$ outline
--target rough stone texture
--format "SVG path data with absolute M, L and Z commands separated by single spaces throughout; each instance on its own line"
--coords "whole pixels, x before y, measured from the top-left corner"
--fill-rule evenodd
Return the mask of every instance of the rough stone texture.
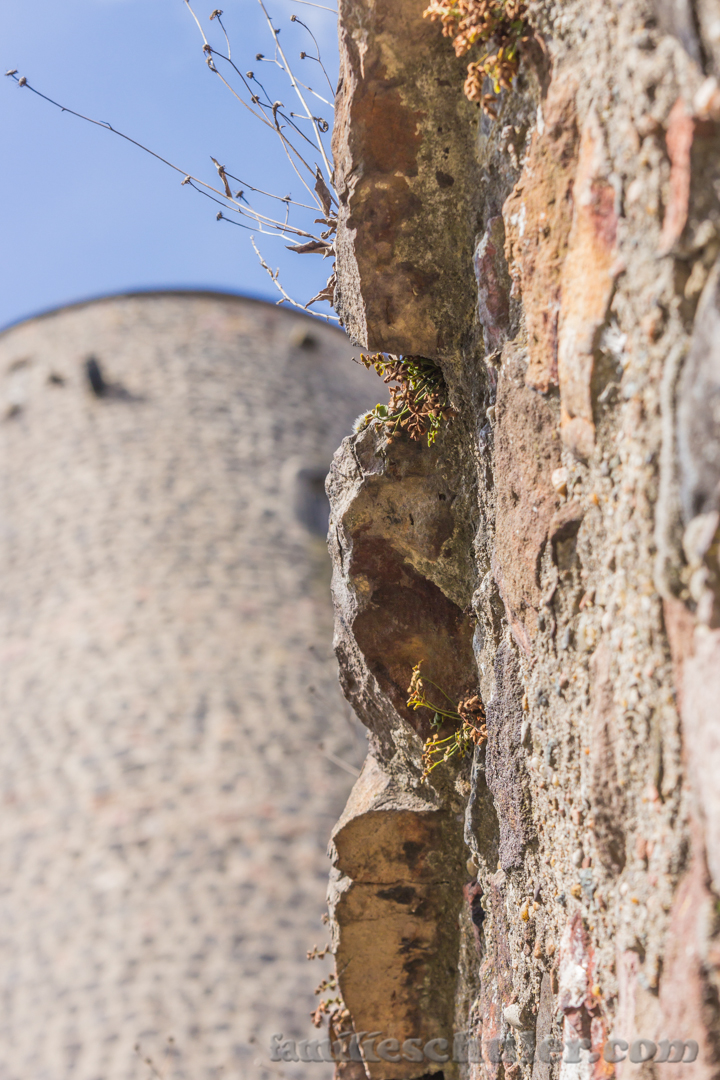
M 524 848 L 531 831 L 529 823 L 530 813 L 525 761 L 525 756 L 522 749 L 523 693 L 519 667 L 512 647 L 504 643 L 498 651 L 495 663 L 496 694 L 487 707 L 487 726 L 488 738 L 486 760 L 487 785 L 494 799 L 499 821 L 499 859 L 502 870 L 507 871 L 522 865 Z
M 593 816 L 595 840 L 599 859 L 608 870 L 615 874 L 621 873 L 626 861 L 626 841 L 624 827 L 624 793 L 618 779 L 618 740 L 612 679 L 612 657 L 609 643 L 602 638 L 593 655 L 591 667 L 592 702 L 593 709 L 591 721 L 589 753 L 590 785 L 590 808 Z
M 488 878 L 484 884 L 486 892 L 486 917 L 483 923 L 484 939 L 479 973 L 480 991 L 473 1009 L 479 1023 L 474 1033 L 479 1037 L 482 1061 L 473 1063 L 475 1068 L 470 1075 L 495 1077 L 501 1075 L 501 1044 L 495 1042 L 504 1035 L 507 1029 L 502 1017 L 502 1005 L 512 997 L 512 960 L 507 923 L 507 878 L 499 867 L 497 873 Z
M 551 535 L 555 533 L 561 501 L 552 484 L 552 473 L 561 467 L 561 446 L 553 427 L 553 414 L 548 404 L 525 384 L 525 365 L 522 350 L 507 350 L 498 381 L 495 414 L 494 451 L 495 493 L 495 546 L 493 554 L 493 571 L 515 640 L 527 655 L 531 655 L 539 611 L 542 604 L 541 573 L 542 558 Z
M 302 316 L 235 296 L 166 294 L 113 298 L 57 312 L 12 328 L 0 336 L 0 501 L 2 505 L 0 651 L 3 657 L 0 858 L 0 1075 L 5 1080 L 136 1080 L 150 1074 L 132 1050 L 137 1042 L 170 1078 L 274 1077 L 267 1050 L 272 1032 L 296 1038 L 317 1036 L 308 1019 L 326 963 L 307 964 L 305 951 L 328 940 L 322 916 L 328 839 L 353 779 L 335 761 L 361 765 L 363 738 L 356 741 L 338 688 L 332 650 L 322 482 L 335 445 L 377 393 L 375 378 L 349 362 L 349 346 L 340 334 Z M 90 392 L 83 363 L 93 353 L 109 386 L 101 398 Z M 327 1076 L 332 1066 L 289 1064 L 285 1076 Z
M 505 229 L 502 217 L 499 215 L 490 219 L 486 229 L 475 250 L 473 259 L 478 292 L 478 317 L 484 331 L 484 343 L 488 352 L 500 347 L 506 338 L 509 327 L 510 317 L 509 304 L 510 278 L 504 252 L 505 242 Z
M 701 48 L 697 33 L 694 10 L 690 0 L 654 0 L 652 7 L 662 29 L 665 33 L 674 35 L 681 43 L 689 55 L 696 64 L 701 64 Z
M 718 789 L 718 777 L 720 773 L 720 726 L 718 722 L 720 696 L 720 633 L 701 626 L 696 631 L 694 654 L 686 660 L 683 669 L 684 696 L 682 709 L 684 719 L 689 771 L 694 797 L 702 823 L 708 863 L 715 888 L 720 892 L 720 793 Z
M 474 298 L 462 287 L 466 264 L 473 254 L 478 175 L 473 159 L 473 107 L 454 91 L 466 68 L 445 45 L 432 24 L 422 18 L 424 0 L 340 0 L 341 65 L 333 140 L 336 186 L 340 202 L 337 242 L 338 283 L 335 304 L 351 337 L 371 349 L 436 357 L 456 345 L 472 328 Z M 464 295 L 464 310 L 460 311 L 454 298 Z
M 687 527 L 696 516 L 720 509 L 720 449 L 715 435 L 720 425 L 720 261 L 714 267 L 705 287 L 698 309 L 690 350 L 679 381 L 677 410 L 678 454 L 681 499 L 684 523 Z
M 429 711 L 412 711 L 406 705 L 413 666 L 422 661 L 422 672 L 455 702 L 477 688 L 470 607 L 475 581 L 472 559 L 468 557 L 473 535 L 475 487 L 458 465 L 453 436 L 443 435 L 434 446 L 389 439 L 373 425 L 360 434 L 345 440 L 334 459 L 327 486 L 331 502 L 330 542 L 336 622 L 335 648 L 340 662 L 342 688 L 371 733 L 371 754 L 333 838 L 334 868 L 330 896 L 335 957 L 343 999 L 350 1010 L 355 1031 L 378 1032 L 386 1039 L 452 1039 L 458 971 L 465 968 L 458 931 L 465 858 L 462 831 L 462 795 L 448 787 L 442 776 L 437 786 L 422 782 L 419 758 L 423 740 L 431 734 Z M 372 1061 L 372 1053 L 366 1060 L 367 1074 L 377 1080 L 418 1076 L 429 1071 L 428 1063 Z
M 442 573 L 468 580 L 467 559 L 473 557 L 476 680 L 487 711 L 488 742 L 467 762 L 433 771 L 432 788 L 443 806 L 464 800 L 468 918 L 461 926 L 458 956 L 479 955 L 479 966 L 458 964 L 455 1022 L 482 1047 L 482 1059 L 445 1065 L 445 1073 L 479 1080 L 653 1078 L 676 1075 L 720 1078 L 718 1057 L 718 724 L 720 633 L 720 419 L 717 408 L 719 318 L 720 176 L 718 86 L 718 13 L 715 0 L 605 3 L 595 0 L 532 0 L 518 79 L 498 100 L 498 117 L 476 114 L 474 150 L 469 151 L 460 88 L 434 85 L 424 75 L 437 56 L 421 20 L 378 18 L 387 8 L 362 0 L 344 0 L 340 35 L 354 72 L 349 40 L 362 24 L 365 55 L 404 59 L 388 69 L 387 91 L 404 93 L 415 64 L 412 104 L 416 117 L 456 108 L 454 142 L 464 176 L 478 176 L 479 201 L 454 188 L 456 222 L 473 220 L 474 244 L 446 246 L 447 220 L 427 199 L 412 205 L 413 229 L 391 244 L 388 267 L 372 279 L 352 268 L 377 266 L 373 216 L 356 200 L 339 255 L 344 311 L 373 311 L 371 340 L 402 353 L 428 352 L 442 363 L 457 415 L 428 461 L 428 471 L 443 471 L 444 458 L 477 496 L 475 543 L 456 546 Z M 335 145 L 345 176 L 363 177 L 390 122 L 378 91 L 372 118 L 354 122 L 370 83 L 346 81 Z M 403 766 L 394 779 L 416 795 L 431 790 L 419 780 L 420 739 L 400 738 L 407 725 L 379 684 L 355 680 L 350 692 L 360 716 L 385 715 L 384 755 L 402 742 Z M 695 1063 L 607 1061 L 599 1051 L 610 1036 L 634 1043 L 680 1039 L 699 1043 Z M 422 290 L 413 315 L 383 320 L 377 297 L 412 294 L 412 268 L 423 255 L 432 236 L 444 278 Z M 534 1036 L 538 1050 L 544 1038 L 588 1039 L 577 1060 L 523 1060 L 517 1042 Z M 341 638 L 350 565 L 335 550 L 335 585 Z M 375 482 L 338 477 L 332 500 L 340 508 Z M 435 154 L 435 135 L 416 122 L 412 160 Z M 355 641 L 355 653 L 339 651 L 345 672 L 362 671 L 364 646 Z M 405 453 L 415 466 L 417 449 L 399 439 L 392 447 L 397 476 Z M 388 528 L 382 507 L 371 506 L 364 528 Z M 399 651 L 409 634 L 408 622 L 396 625 L 400 640 L 382 648 Z M 498 255 L 500 215 L 504 221 L 506 262 Z M 471 295 L 478 311 L 474 329 L 466 325 Z
M 717 238 L 717 193 L 706 187 L 707 168 L 712 168 L 712 157 L 717 155 L 718 143 L 718 125 L 708 117 L 696 116 L 683 98 L 679 97 L 669 114 L 666 127 L 666 147 L 670 165 L 668 198 L 659 245 L 660 254 L 667 254 L 672 251 L 687 256 L 702 250 L 709 242 Z
M 658 1001 L 646 1002 L 642 1012 L 635 1001 L 634 1017 L 636 1033 L 644 1019 L 643 1012 L 651 1011 L 657 1015 L 655 1040 L 666 1038 L 676 1032 L 685 1040 L 694 1040 L 700 1048 L 698 1060 L 692 1067 L 694 1075 L 703 1080 L 716 1076 L 720 1057 L 717 1018 L 718 967 L 720 960 L 716 944 L 711 947 L 710 940 L 717 932 L 718 917 L 716 903 L 708 888 L 707 872 L 701 852 L 696 852 L 688 870 L 678 887 L 671 915 L 665 959 L 666 968 Z M 668 1060 L 662 1074 L 677 1078 L 687 1073 L 688 1065 L 684 1062 Z M 636 994 L 643 995 L 641 987 L 634 987 Z
M 477 682 L 472 647 L 473 626 L 468 616 L 474 581 L 473 566 L 466 553 L 473 533 L 466 516 L 472 509 L 473 488 L 453 469 L 453 456 L 444 438 L 431 450 L 421 443 L 391 442 L 373 427 L 344 442 L 334 459 L 327 486 L 333 508 L 329 541 L 334 562 L 333 591 L 336 609 L 336 650 L 341 662 L 341 681 L 348 697 L 374 735 L 384 757 L 391 758 L 399 738 L 403 744 L 417 732 L 423 739 L 430 734 L 426 714 L 407 709 L 407 689 L 414 665 L 422 660 L 424 673 L 431 679 L 442 679 L 443 689 L 457 700 Z
M 553 1037 L 553 1019 L 555 995 L 553 994 L 552 979 L 549 974 L 545 974 L 542 979 L 540 990 L 536 1023 L 536 1046 Z M 553 1061 L 549 1054 L 545 1060 L 538 1052 L 534 1058 L 532 1073 L 532 1080 L 551 1080 Z
M 438 803 L 397 785 L 373 757 L 369 757 L 333 835 L 333 876 L 329 900 L 337 941 L 335 953 L 340 987 L 357 1031 L 378 1031 L 401 1044 L 407 1039 L 452 1038 L 454 989 L 457 976 L 459 881 L 462 875 L 460 826 L 453 816 L 439 808 Z M 368 1077 L 399 1078 L 416 1075 L 417 1065 L 406 1060 L 395 1063 L 367 1060 Z
M 526 314 L 526 330 L 529 358 L 526 380 L 531 388 L 546 391 L 558 381 L 558 324 L 560 308 L 560 276 L 572 222 L 572 188 L 577 156 L 578 136 L 575 103 L 577 86 L 575 74 L 564 72 L 553 80 L 546 98 L 539 106 L 538 120 L 531 138 L 521 178 L 506 201 L 503 210 L 507 233 L 507 253 L 515 288 L 522 297 Z
M 561 431 L 564 442 L 577 458 L 588 459 L 594 447 L 593 403 L 591 394 L 594 359 L 598 336 L 604 324 L 617 270 L 617 192 L 607 178 L 609 169 L 605 151 L 603 134 L 593 109 L 585 122 L 581 137 L 577 171 L 573 182 L 573 219 L 561 275 L 561 292 L 558 352 L 558 375 L 561 403 Z

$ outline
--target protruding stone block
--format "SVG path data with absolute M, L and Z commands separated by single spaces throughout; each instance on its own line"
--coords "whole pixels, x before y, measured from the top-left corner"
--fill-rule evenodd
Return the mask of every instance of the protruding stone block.
M 464 870 L 461 826 L 453 815 L 442 809 L 429 787 L 424 795 L 399 786 L 373 757 L 368 758 L 334 833 L 331 847 L 334 869 L 328 900 L 334 921 L 336 966 L 342 996 L 352 1015 L 355 1032 L 380 1032 L 377 1040 L 396 1039 L 400 1047 L 411 1038 L 420 1049 L 431 1039 L 445 1038 L 451 1047 L 458 945 L 458 915 L 462 899 L 461 884 Z M 423 1076 L 436 1067 L 425 1059 L 408 1061 L 411 1051 L 395 1062 L 366 1059 L 366 1071 L 371 1080 L 393 1080 Z

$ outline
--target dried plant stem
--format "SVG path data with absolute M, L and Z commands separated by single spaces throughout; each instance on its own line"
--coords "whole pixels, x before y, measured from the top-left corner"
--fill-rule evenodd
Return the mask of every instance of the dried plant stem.
M 307 84 L 296 77 L 297 83 L 326 105 L 334 110 L 334 104 L 323 97 Z M 286 70 L 279 60 L 275 59 L 271 59 L 263 56 L 261 62 L 275 64 L 283 73 Z M 309 119 L 305 114 L 292 114 L 301 116 L 305 119 Z M 315 57 L 309 57 L 312 59 L 318 59 Z M 258 85 L 262 86 L 257 79 Z
M 100 121 L 65 106 L 39 91 L 26 80 L 22 81 L 13 73 L 16 82 L 60 110 L 95 126 L 101 127 L 142 150 L 185 178 L 182 184 L 186 184 L 229 209 L 252 220 L 257 228 L 266 235 L 277 235 L 285 239 L 289 238 L 288 234 L 303 237 L 322 243 L 314 234 L 298 227 L 272 218 L 252 208 L 249 203 L 243 207 L 236 198 L 190 174 L 161 155 L 114 127 L 108 122 Z M 314 192 L 305 184 L 319 208 L 322 204 Z M 288 200 L 279 199 L 284 202 Z
M 295 154 L 301 163 L 313 174 L 313 169 L 282 132 L 277 122 L 271 122 L 263 113 L 246 102 L 218 69 L 213 59 L 214 55 L 228 62 L 242 81 L 252 100 L 254 96 L 245 77 L 232 60 L 228 47 L 228 57 L 214 49 L 209 43 L 198 18 L 189 0 L 184 0 L 185 4 L 200 32 L 203 42 L 203 49 L 209 69 L 217 76 L 239 103 L 264 125 L 269 128 L 279 136 L 285 153 L 297 177 L 314 200 L 316 197 L 298 169 L 290 154 Z M 286 65 L 285 69 L 290 78 L 294 79 L 281 52 L 274 29 L 263 6 L 263 10 L 276 42 L 276 46 L 280 52 Z M 262 84 L 258 82 L 268 99 L 267 103 L 258 102 L 262 108 L 275 108 L 269 101 L 269 97 Z M 314 118 L 310 115 L 308 107 L 296 89 L 309 117 L 315 126 Z M 319 133 L 316 128 L 316 133 L 319 140 Z
M 329 7 L 311 2 L 311 0 L 293 0 L 293 2 L 301 3 L 301 4 L 328 11 L 336 15 L 338 14 L 337 10 Z
M 277 32 L 273 26 L 269 15 L 262 0 L 257 0 L 260 6 L 275 40 L 275 44 L 285 67 L 288 76 L 298 97 L 306 111 L 307 116 L 312 122 L 318 147 L 324 162 L 328 179 L 332 179 L 333 171 L 326 154 L 317 124 L 301 92 L 296 79 L 288 63 L 277 36 Z
M 291 298 L 287 293 L 279 280 L 279 269 L 273 272 L 262 256 L 255 242 L 254 237 L 251 237 L 251 242 L 262 267 L 265 269 L 276 287 L 281 294 L 281 300 L 277 301 L 278 306 L 286 302 L 292 306 L 306 313 L 306 307 Z M 339 323 L 339 318 L 324 313 L 314 312 L 315 317 L 322 318 L 329 322 L 334 322 Z
M 189 0 L 185 0 L 186 5 L 192 16 L 203 39 L 204 44 L 207 45 L 209 44 L 203 30 L 200 22 L 198 18 L 190 4 Z
M 316 206 L 301 203 L 287 196 L 281 197 L 257 187 L 228 172 L 226 174 L 228 178 L 248 189 L 269 198 L 286 203 L 289 203 L 300 208 L 311 210 L 315 210 Z
M 216 13 L 210 17 L 212 22 L 212 18 L 216 18 L 219 24 L 224 35 L 228 50 L 228 58 L 232 63 L 231 52 L 231 44 L 227 33 L 224 26 L 220 13 Z
M 292 15 L 290 20 L 299 24 L 305 29 L 312 39 L 316 48 L 317 56 L 312 56 L 306 53 L 305 56 L 319 63 L 328 84 L 331 94 L 333 93 L 333 88 L 328 75 L 321 58 L 319 45 L 315 36 L 310 28 L 296 16 Z
M 256 233 L 296 241 L 287 248 L 296 253 L 321 253 L 324 258 L 335 254 L 333 237 L 337 227 L 337 199 L 333 189 L 333 169 L 322 139 L 329 129 L 327 119 L 313 114 L 304 94 L 312 95 L 329 107 L 331 103 L 294 75 L 279 39 L 280 30 L 275 27 L 263 0 L 257 0 L 274 42 L 274 56 L 256 55 L 257 61 L 274 64 L 289 81 L 303 111 L 286 111 L 282 100 L 273 100 L 263 84 L 252 71 L 242 72 L 233 59 L 230 37 L 222 19 L 223 11 L 217 7 L 210 16 L 210 22 L 217 20 L 226 45 L 226 54 L 211 45 L 193 6 L 194 0 L 183 0 L 200 34 L 206 64 L 240 104 L 276 136 L 293 171 L 310 197 L 309 203 L 293 200 L 290 195 L 282 197 L 248 183 L 233 175 L 217 159 L 211 158 L 222 187 L 208 183 L 189 173 L 147 146 L 104 121 L 100 121 L 63 105 L 31 86 L 25 76 L 18 76 L 16 69 L 7 72 L 21 88 L 26 87 L 49 104 L 92 125 L 104 128 L 147 153 L 183 177 L 182 183 L 221 207 L 216 218 Z M 280 294 L 279 304 L 286 303 L 304 312 L 315 303 L 333 301 L 337 280 L 334 268 L 325 286 L 304 307 L 285 291 L 279 278 L 279 269 L 273 272 L 260 253 L 252 235 L 251 242 L 262 267 L 267 272 Z M 290 223 L 290 207 L 316 212 L 314 223 L 323 227 L 319 235 Z M 246 195 L 246 190 L 284 204 L 284 218 L 274 218 L 275 208 L 271 206 L 269 214 L 256 209 Z M 333 88 L 322 60 L 318 40 L 309 26 L 293 15 L 290 20 L 299 23 L 312 39 L 317 54 L 301 52 L 300 59 L 311 59 L 319 64 L 332 94 Z M 299 3 L 338 14 L 334 8 L 307 0 L 294 0 Z M 327 322 L 341 323 L 338 316 L 312 312 Z M 224 61 L 233 71 L 219 70 L 219 61 Z M 312 125 L 312 134 L 300 127 L 305 121 Z M 236 191 L 231 190 L 230 181 L 240 186 Z M 321 165 L 315 159 L 319 151 Z
M 211 70 L 216 74 L 237 100 L 264 124 L 272 130 L 279 136 L 289 162 L 300 181 L 314 200 L 315 195 L 299 171 L 291 156 L 290 151 L 295 154 L 303 165 L 312 173 L 312 169 L 302 156 L 282 132 L 278 126 L 271 123 L 264 115 L 253 110 L 240 96 L 211 61 L 212 65 Z

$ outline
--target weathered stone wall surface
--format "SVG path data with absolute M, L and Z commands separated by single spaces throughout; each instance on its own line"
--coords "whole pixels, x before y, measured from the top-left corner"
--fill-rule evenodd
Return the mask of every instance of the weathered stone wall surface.
M 720 1077 L 720 565 L 720 68 L 720 9 L 714 0 L 532 1 L 519 76 L 500 100 L 497 119 L 468 108 L 451 43 L 422 16 L 425 0 L 340 0 L 343 71 L 335 146 L 342 209 L 339 239 L 339 308 L 351 333 L 366 346 L 432 357 L 443 367 L 456 414 L 431 450 L 373 427 L 343 443 L 330 479 L 337 643 L 345 692 L 373 734 L 369 770 L 393 791 L 391 800 L 352 799 L 339 830 L 335 935 L 341 986 L 357 1029 L 422 1039 L 429 1025 L 451 1042 L 453 1025 L 474 1038 L 469 1061 L 365 1062 L 373 1079 L 441 1074 L 478 1078 Z M 374 849 L 396 815 L 398 841 L 409 829 L 408 812 L 446 818 L 435 856 L 450 868 L 425 911 L 422 964 L 406 964 L 408 943 L 420 939 L 409 891 L 371 897 L 350 838 L 354 827 L 367 866 L 386 857 Z M 448 762 L 423 781 L 419 761 L 426 732 L 401 699 L 419 660 L 455 701 L 468 689 L 481 692 L 487 715 L 487 743 L 459 767 Z M 357 926 L 391 916 L 405 927 L 383 950 L 385 976 L 368 995 L 362 985 L 381 945 Z M 675 1039 L 696 1041 L 697 1060 L 679 1063 Z M 422 872 L 407 868 L 402 879 L 410 891 L 425 888 Z M 581 1040 L 559 1059 L 549 1039 Z M 375 842 L 367 818 L 383 814 Z M 406 1001 L 434 1002 L 413 1015 Z M 464 816 L 464 838 L 450 825 Z
M 361 5 L 344 1 L 340 10 L 341 64 L 333 139 L 335 182 L 340 204 L 337 240 L 338 287 L 335 304 L 351 337 L 373 349 L 402 352 L 411 337 L 418 353 L 430 355 L 453 349 L 472 327 L 472 297 L 463 290 L 463 265 L 471 256 L 479 195 L 479 171 L 473 168 L 473 107 L 454 91 L 464 68 L 431 26 L 419 19 L 416 0 Z M 439 251 L 461 256 L 439 261 Z

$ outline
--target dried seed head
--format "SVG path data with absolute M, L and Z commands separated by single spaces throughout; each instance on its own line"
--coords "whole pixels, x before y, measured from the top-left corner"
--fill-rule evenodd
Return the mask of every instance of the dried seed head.
M 210 16 L 210 21 L 214 20 L 216 17 L 220 17 L 223 13 L 222 9 L 215 9 Z

